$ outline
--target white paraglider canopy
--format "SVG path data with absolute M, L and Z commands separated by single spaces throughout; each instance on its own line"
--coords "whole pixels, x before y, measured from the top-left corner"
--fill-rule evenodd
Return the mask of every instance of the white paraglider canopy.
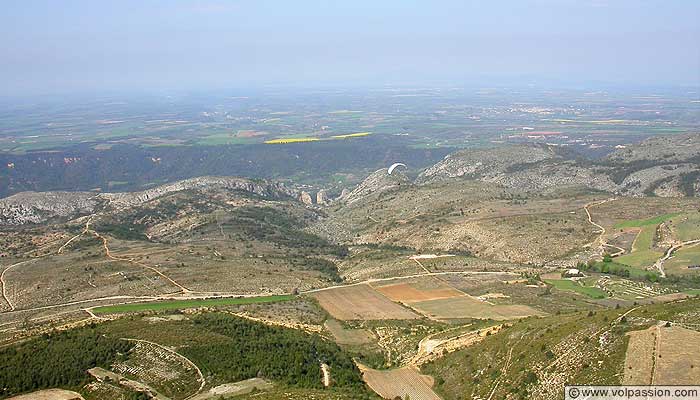
M 395 168 L 396 168 L 400 166 L 407 168 L 407 166 L 403 163 L 393 163 L 388 169 L 388 174 L 391 175 Z

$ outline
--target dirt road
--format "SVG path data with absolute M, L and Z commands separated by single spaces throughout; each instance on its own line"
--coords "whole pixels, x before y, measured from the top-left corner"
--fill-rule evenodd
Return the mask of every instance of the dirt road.
M 5 274 L 11 269 L 17 266 L 35 261 L 36 260 L 29 260 L 13 264 L 5 268 L 0 275 L 0 283 L 2 286 L 2 290 L 1 294 L 3 298 L 10 308 L 10 311 L 14 311 L 15 307 L 9 298 L 7 294 L 7 284 L 5 278 Z
M 665 278 L 666 274 L 663 268 L 663 263 L 672 257 L 674 252 L 685 246 L 691 245 L 695 244 L 700 243 L 700 239 L 696 239 L 694 240 L 686 241 L 673 246 L 667 250 L 664 256 L 655 262 L 654 267 L 659 270 L 660 276 Z
M 607 244 L 604 237 L 606 233 L 605 228 L 601 225 L 593 221 L 592 216 L 590 212 L 590 207 L 596 206 L 612 201 L 617 200 L 614 198 L 610 198 L 608 199 L 594 202 L 586 204 L 583 208 L 587 215 L 588 222 L 599 229 L 599 235 L 594 241 L 590 243 L 585 245 L 584 247 L 595 247 L 596 243 L 600 243 L 601 248 Z
M 187 293 L 191 292 L 191 290 L 183 286 L 174 280 L 157 269 L 148 265 L 142 263 L 130 258 L 123 258 L 112 255 L 108 246 L 107 238 L 101 235 L 95 231 L 88 229 L 87 232 L 91 233 L 98 238 L 103 241 L 103 247 L 105 251 L 106 257 L 113 260 L 118 261 L 128 262 L 139 266 L 143 268 L 148 269 L 154 272 L 180 289 L 183 293 Z

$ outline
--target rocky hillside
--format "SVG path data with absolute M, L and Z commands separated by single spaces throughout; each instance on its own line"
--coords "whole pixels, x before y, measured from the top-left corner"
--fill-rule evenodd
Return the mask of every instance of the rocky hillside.
M 540 162 L 559 158 L 551 148 L 544 146 L 532 146 L 525 148 L 521 146 L 510 146 L 487 149 L 474 149 L 464 150 L 448 155 L 441 161 L 421 173 L 417 179 L 417 183 L 421 184 L 441 181 L 453 178 L 478 179 L 492 180 L 498 176 L 517 170 L 529 165 L 533 165 Z
M 0 200 L 0 225 L 17 225 L 41 223 L 51 219 L 72 217 L 94 213 L 101 210 L 117 210 L 131 208 L 173 193 L 185 191 L 196 191 L 200 192 L 215 191 L 239 191 L 252 194 L 271 199 L 291 198 L 296 196 L 296 192 L 286 187 L 281 183 L 232 177 L 199 177 L 168 184 L 138 192 L 111 193 L 75 192 L 23 192 Z
M 690 162 L 694 159 L 697 164 L 697 158 L 700 157 L 700 134 L 682 134 L 684 135 L 661 136 L 648 139 L 636 145 L 625 148 L 612 153 L 607 157 L 609 161 L 620 164 L 627 164 L 646 160 L 672 162 Z
M 409 180 L 404 174 L 399 171 L 395 171 L 390 175 L 385 167 L 372 173 L 364 180 L 352 191 L 341 196 L 338 200 L 344 202 L 349 205 L 374 194 L 382 193 L 392 189 L 397 188 L 403 185 L 406 186 L 411 184 Z
M 86 192 L 22 192 L 4 199 L 0 199 L 0 225 L 12 225 L 35 224 L 41 223 L 51 218 L 64 217 L 91 213 L 103 203 L 98 194 Z
M 700 134 L 691 134 L 648 139 L 637 145 L 618 150 L 602 160 L 582 160 L 564 152 L 558 147 L 535 145 L 512 146 L 489 149 L 465 150 L 452 154 L 423 172 L 417 179 L 417 184 L 430 184 L 456 179 L 476 180 L 527 193 L 548 192 L 564 187 L 580 187 L 628 196 L 638 196 L 653 195 L 666 197 L 693 196 L 700 195 Z
M 274 198 L 295 197 L 296 192 L 286 187 L 281 183 L 262 180 L 253 180 L 235 177 L 198 177 L 163 185 L 158 187 L 138 192 L 114 193 L 105 193 L 98 196 L 109 201 L 110 206 L 118 208 L 132 206 L 146 202 L 171 193 L 187 190 L 205 191 L 206 190 L 238 190 L 258 195 L 262 197 Z
M 652 138 L 633 146 L 614 152 L 601 162 L 604 171 L 618 185 L 617 192 L 626 195 L 653 195 L 665 197 L 690 196 L 700 196 L 700 134 L 687 134 Z

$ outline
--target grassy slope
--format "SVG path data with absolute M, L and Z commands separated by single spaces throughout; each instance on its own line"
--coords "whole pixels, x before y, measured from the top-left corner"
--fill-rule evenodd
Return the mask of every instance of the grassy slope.
M 699 270 L 695 269 L 688 269 L 688 265 L 700 265 L 700 245 L 695 245 L 682 248 L 675 252 L 673 257 L 665 262 L 664 267 L 669 273 L 689 274 L 698 273 Z
M 576 282 L 569 280 L 556 280 L 553 279 L 549 280 L 545 280 L 546 283 L 553 285 L 556 289 L 568 291 L 572 291 L 586 295 L 592 298 L 599 299 L 606 297 L 606 293 L 602 290 L 595 287 L 584 286 Z
M 637 227 L 642 229 L 635 239 L 632 253 L 615 258 L 617 262 L 636 268 L 641 268 L 651 265 L 664 254 L 658 251 L 653 250 L 654 235 L 656 234 L 656 229 L 659 224 L 674 218 L 674 222 L 680 218 L 675 218 L 683 213 L 670 213 L 647 219 L 637 220 L 631 220 L 620 223 L 615 226 L 617 228 L 624 228 Z M 693 215 L 687 215 L 688 218 L 674 226 L 675 235 L 678 240 L 685 241 L 695 239 L 699 237 L 698 230 L 698 217 Z
M 676 216 L 682 213 L 668 213 L 647 219 L 628 220 L 617 224 L 613 227 L 621 229 L 624 228 L 629 228 L 651 226 L 649 225 L 655 226 L 663 222 Z
M 629 253 L 616 258 L 616 262 L 638 268 L 647 266 L 652 264 L 659 258 L 663 256 L 662 252 L 655 251 L 651 249 L 657 225 L 648 224 L 640 226 L 642 229 L 637 236 L 633 244 L 633 251 Z M 655 220 L 659 218 L 658 216 Z
M 679 218 L 674 221 L 674 233 L 679 241 L 687 241 L 696 239 L 700 238 L 700 213 L 696 213 L 694 214 L 686 214 L 687 218 Z

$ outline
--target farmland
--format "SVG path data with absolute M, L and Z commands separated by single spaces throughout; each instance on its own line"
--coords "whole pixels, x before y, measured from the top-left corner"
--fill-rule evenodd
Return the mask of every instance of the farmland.
M 544 313 L 525 305 L 519 304 L 494 304 L 485 298 L 476 298 L 450 285 L 448 280 L 438 277 L 424 277 L 420 278 L 411 278 L 392 281 L 383 281 L 375 286 L 378 290 L 393 300 L 403 303 L 416 310 L 429 318 L 440 320 L 463 319 L 488 319 L 503 320 L 519 318 L 534 315 L 544 315 Z M 494 279 L 487 275 L 481 280 L 476 273 L 477 278 L 471 277 L 479 281 Z
M 263 143 L 268 144 L 282 144 L 299 143 L 312 142 L 322 140 L 318 138 L 286 138 L 284 139 L 276 139 L 268 140 Z
M 665 250 L 673 244 L 695 239 L 698 234 L 698 216 L 687 213 L 675 212 L 642 219 L 626 220 L 615 224 L 613 228 L 628 232 L 636 232 L 635 239 L 624 255 L 617 257 L 615 261 L 642 271 L 651 266 L 664 255 Z M 684 274 L 690 272 L 680 267 L 680 263 L 694 261 L 695 257 L 691 256 L 668 262 L 671 273 Z
M 457 319 L 484 319 L 505 320 L 521 318 L 536 315 L 541 315 L 545 314 L 526 305 L 492 305 L 483 301 L 467 296 L 462 296 L 457 298 L 432 300 L 418 302 L 411 304 L 414 308 L 431 317 L 442 320 Z
M 430 277 L 424 279 L 416 278 L 403 280 L 399 280 L 395 283 L 388 281 L 375 286 L 377 290 L 392 300 L 399 302 L 411 303 L 429 300 L 444 299 L 465 296 L 463 292 L 453 288 L 436 278 Z
M 606 297 L 606 293 L 602 290 L 598 288 L 589 286 L 585 286 L 578 282 L 570 280 L 558 280 L 553 279 L 549 280 L 545 280 L 545 282 L 552 285 L 559 290 L 570 291 L 583 294 L 591 298 L 600 299 Z
M 335 318 L 341 320 L 370 320 L 393 319 L 411 319 L 420 318 L 417 314 L 393 302 L 376 291 L 366 284 L 361 284 L 347 287 L 330 289 L 315 292 L 313 295 L 324 309 Z
M 440 400 L 440 398 L 431 388 L 433 379 L 425 375 L 421 375 L 419 371 L 410 367 L 383 371 L 366 368 L 361 368 L 363 374 L 363 378 L 371 389 L 385 399 L 392 399 L 397 397 L 424 400 Z
M 688 267 L 700 265 L 700 245 L 692 245 L 680 249 L 674 253 L 673 257 L 664 263 L 664 267 L 669 274 L 686 275 L 697 274 L 700 270 L 699 268 L 692 269 Z
M 642 385 L 654 384 L 663 385 L 675 385 L 684 382 L 696 382 L 700 377 L 700 372 L 694 367 L 700 360 L 697 352 L 687 350 L 700 346 L 700 333 L 680 326 L 665 326 L 660 323 L 645 330 L 629 332 L 630 340 L 626 354 L 624 383 Z
M 656 226 L 663 222 L 673 218 L 681 213 L 669 213 L 661 215 L 650 218 L 633 220 L 629 220 L 616 224 L 614 228 L 639 228 L 649 226 Z
M 327 140 L 347 139 L 358 138 L 367 136 L 371 135 L 371 132 L 357 132 L 359 133 L 354 133 L 338 135 L 334 135 L 329 137 L 300 137 L 290 136 L 283 138 L 272 139 L 264 141 L 265 144 L 287 144 L 300 143 L 313 142 Z
M 627 385 L 647 385 L 651 383 L 654 366 L 654 355 L 657 327 L 653 327 L 643 330 L 628 332 L 629 340 L 625 358 L 624 375 L 622 382 Z
M 696 367 L 700 362 L 700 353 L 691 349 L 697 349 L 700 345 L 700 332 L 677 326 L 659 328 L 660 333 L 659 346 L 655 353 L 656 357 L 656 363 L 652 380 L 652 384 L 660 384 L 677 385 L 686 382 L 696 382 L 700 381 L 700 371 Z
M 696 239 L 699 237 L 700 227 L 700 215 L 696 214 L 685 214 L 678 218 L 674 218 L 672 228 L 676 238 L 680 241 L 687 241 Z

